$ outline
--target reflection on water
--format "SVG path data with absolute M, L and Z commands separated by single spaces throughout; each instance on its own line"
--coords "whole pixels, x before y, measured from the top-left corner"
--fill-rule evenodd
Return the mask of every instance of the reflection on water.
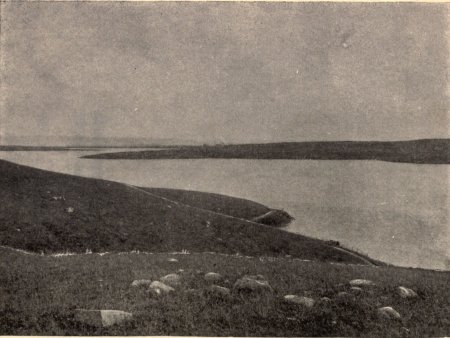
M 275 208 L 282 208 L 297 218 L 286 230 L 320 238 L 338 240 L 344 245 L 368 254 L 374 258 L 400 265 L 447 269 L 450 253 L 448 225 L 449 215 L 448 193 L 450 165 L 423 165 L 392 163 L 376 161 L 251 160 L 109 160 L 79 159 L 86 151 L 69 151 L 65 152 L 0 152 L 0 158 L 39 168 L 83 176 L 107 179 L 142 186 L 176 188 L 213 192 L 250 199 Z

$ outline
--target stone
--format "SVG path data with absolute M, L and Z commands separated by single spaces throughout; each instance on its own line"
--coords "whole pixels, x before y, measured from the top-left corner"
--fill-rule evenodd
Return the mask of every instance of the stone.
M 117 310 L 96 310 L 76 309 L 74 317 L 78 322 L 88 325 L 98 327 L 106 327 L 122 323 L 128 321 L 132 319 L 132 314 L 128 312 Z
M 382 307 L 378 309 L 378 314 L 382 317 L 386 319 L 400 319 L 401 317 L 401 315 L 395 310 L 391 307 L 389 306 L 385 306 L 387 307 Z
M 153 281 L 150 285 L 148 290 L 156 295 L 167 294 L 171 292 L 175 291 L 175 289 L 159 281 Z
M 233 287 L 233 290 L 239 293 L 254 294 L 264 294 L 266 295 L 274 293 L 272 288 L 267 281 L 260 278 L 255 280 L 253 277 L 259 277 L 255 276 L 247 275 L 236 281 Z
M 178 262 L 178 260 L 174 258 L 170 258 L 166 260 L 169 262 L 173 262 L 174 263 Z
M 106 327 L 122 323 L 128 321 L 132 319 L 132 314 L 128 312 L 116 310 L 101 310 L 102 323 L 104 327 Z
M 135 287 L 146 286 L 150 285 L 152 282 L 149 280 L 144 279 L 140 279 L 138 280 L 134 280 L 131 284 L 131 286 Z
M 397 288 L 397 291 L 400 297 L 403 298 L 412 298 L 417 297 L 417 293 L 413 290 L 412 289 L 401 286 Z
M 351 291 L 355 293 L 359 293 L 363 291 L 364 290 L 360 287 L 359 287 L 354 286 L 350 288 L 350 292 Z
M 372 282 L 372 281 L 364 279 L 354 279 L 349 282 L 351 286 L 361 287 L 362 286 L 372 286 L 376 284 Z
M 294 295 L 286 295 L 285 297 L 284 295 L 284 300 L 288 303 L 299 305 L 309 308 L 313 307 L 315 303 L 314 299 L 307 297 L 300 296 Z
M 165 276 L 160 279 L 161 281 L 162 282 L 171 286 L 177 286 L 181 283 L 181 279 L 180 275 L 173 273 Z
M 211 285 L 210 287 L 206 289 L 207 293 L 208 293 L 219 298 L 225 298 L 229 296 L 230 296 L 231 292 L 228 288 L 216 285 Z
M 67 209 L 66 207 L 66 211 L 69 213 L 72 213 L 76 210 L 72 207 L 68 207 Z
M 213 272 L 209 272 L 204 275 L 204 277 L 205 281 L 212 282 L 217 282 L 222 280 L 224 278 L 218 273 Z

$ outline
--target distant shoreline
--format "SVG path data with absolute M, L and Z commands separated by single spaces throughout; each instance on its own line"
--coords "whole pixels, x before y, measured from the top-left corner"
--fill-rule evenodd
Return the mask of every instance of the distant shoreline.
M 84 156 L 81 158 L 96 159 L 128 159 L 132 160 L 147 159 L 255 159 L 284 159 L 307 160 L 378 160 L 392 162 L 423 164 L 450 164 L 450 139 L 425 139 L 421 140 L 384 142 L 386 141 L 347 141 L 325 142 L 291 142 L 279 143 L 212 145 L 164 147 L 160 150 L 154 151 L 150 150 L 126 152 L 103 153 Z
M 35 146 L 13 145 L 0 145 L 0 151 L 67 151 L 86 150 L 117 149 L 121 149 L 125 148 L 132 149 L 166 148 L 173 148 L 174 146 L 151 145 L 147 146 L 136 146 L 122 145 L 108 146 L 104 145 L 100 146 Z

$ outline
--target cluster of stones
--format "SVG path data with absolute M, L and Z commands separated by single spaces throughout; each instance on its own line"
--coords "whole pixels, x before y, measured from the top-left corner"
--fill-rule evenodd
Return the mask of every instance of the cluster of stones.
M 221 274 L 214 272 L 208 272 L 203 277 L 204 281 L 209 284 L 205 291 L 210 295 L 221 298 L 227 298 L 233 293 L 242 297 L 258 299 L 262 297 L 269 297 L 273 296 L 274 291 L 267 280 L 261 275 L 246 275 L 236 280 L 231 291 L 229 288 L 219 285 L 224 280 Z M 95 326 L 106 327 L 128 321 L 132 318 L 132 313 L 116 310 L 81 310 L 76 310 L 75 317 L 78 321 Z M 169 294 L 175 291 L 181 284 L 182 276 L 178 273 L 172 273 L 162 277 L 158 280 L 153 281 L 146 279 L 140 279 L 132 281 L 131 286 L 137 288 L 146 287 L 149 293 L 158 296 Z M 364 288 L 369 288 L 376 285 L 372 281 L 364 279 L 354 279 L 349 282 L 350 288 L 350 293 L 343 291 L 336 294 L 336 298 L 341 298 L 352 297 L 352 293 L 359 293 L 364 291 Z M 312 308 L 316 304 L 316 300 L 310 297 L 291 294 L 283 296 L 285 302 L 306 308 Z M 401 315 L 391 306 L 378 307 L 378 315 L 382 318 L 391 320 L 396 319 L 400 319 Z M 402 298 L 412 298 L 417 297 L 417 293 L 413 290 L 400 285 L 397 289 L 398 295 Z M 318 302 L 330 302 L 331 298 L 323 297 Z M 179 272 L 184 271 L 180 269 Z
M 364 288 L 375 286 L 375 283 L 369 280 L 363 279 L 354 279 L 349 282 L 350 288 L 351 293 L 343 291 L 337 293 L 336 298 L 344 299 L 350 297 L 352 297 L 352 293 L 360 293 L 364 291 Z M 313 307 L 315 303 L 314 299 L 307 297 L 295 295 L 284 295 L 284 300 L 289 303 L 300 305 L 304 307 L 309 308 Z M 379 307 L 377 311 L 379 316 L 385 319 L 400 319 L 401 317 L 400 313 L 395 310 L 392 306 Z M 398 286 L 397 291 L 398 295 L 402 298 L 412 298 L 417 297 L 417 293 L 413 290 L 409 288 L 402 286 Z M 322 297 L 319 301 L 326 302 L 332 301 L 327 297 Z
M 223 276 L 218 273 L 214 272 L 209 272 L 204 275 L 204 280 L 211 285 L 206 289 L 206 292 L 213 296 L 220 298 L 227 298 L 229 297 L 231 293 L 230 289 L 223 286 L 217 285 L 223 281 Z

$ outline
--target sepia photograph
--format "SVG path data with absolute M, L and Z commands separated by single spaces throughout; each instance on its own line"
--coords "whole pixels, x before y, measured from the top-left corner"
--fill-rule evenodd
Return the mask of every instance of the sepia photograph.
M 450 337 L 450 3 L 419 2 L 171 1 L 0 1 L 0 336 L 93 336 L 300 337 Z

